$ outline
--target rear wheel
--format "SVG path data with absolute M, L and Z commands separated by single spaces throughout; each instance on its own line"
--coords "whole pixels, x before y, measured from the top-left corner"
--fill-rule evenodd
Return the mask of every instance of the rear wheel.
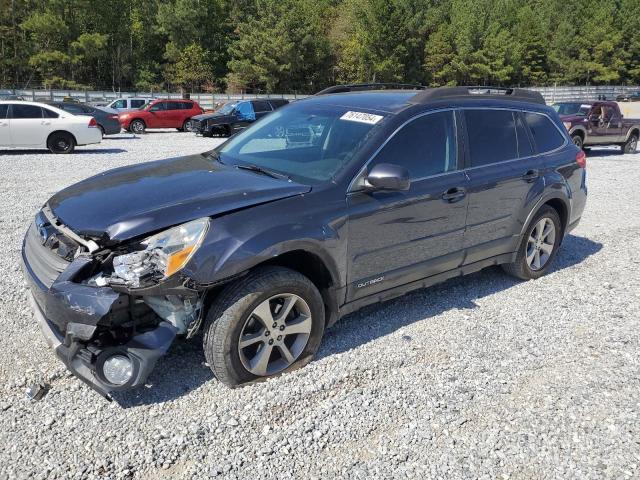
M 512 263 L 503 265 L 503 269 L 511 275 L 524 280 L 535 279 L 544 275 L 548 270 L 556 254 L 561 241 L 562 229 L 560 218 L 556 210 L 549 206 L 543 206 L 534 217 L 521 240 L 515 261 Z
M 216 300 L 208 314 L 204 330 L 204 350 L 206 358 L 217 379 L 230 386 L 237 386 L 262 378 L 270 377 L 303 365 L 312 359 L 318 348 L 324 331 L 324 306 L 319 291 L 308 278 L 294 271 L 279 267 L 266 267 L 254 271 L 226 288 Z
M 146 127 L 146 125 L 143 120 L 138 119 L 134 119 L 130 124 L 130 131 L 134 133 L 135 134 L 141 134 L 145 133 Z
M 581 149 L 583 149 L 583 140 L 581 136 L 577 134 L 571 137 L 574 144 L 575 145 Z
M 623 153 L 636 153 L 638 142 L 638 135 L 634 133 L 634 134 L 631 135 L 622 147 Z
M 191 131 L 192 125 L 192 121 L 191 119 L 187 119 L 183 124 L 183 126 L 178 130 L 180 131 L 187 132 Z
M 49 138 L 47 144 L 48 148 L 52 153 L 57 154 L 64 154 L 73 153 L 75 146 L 75 142 L 74 138 L 71 134 L 64 132 L 54 132 Z

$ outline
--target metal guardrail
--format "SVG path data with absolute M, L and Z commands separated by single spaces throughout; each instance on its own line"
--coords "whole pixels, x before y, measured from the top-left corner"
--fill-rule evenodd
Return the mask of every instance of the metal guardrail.
M 178 93 L 156 92 L 120 92 L 93 90 L 82 91 L 78 90 L 53 90 L 43 89 L 23 90 L 18 89 L 14 90 L 7 90 L 28 100 L 36 101 L 40 100 L 61 101 L 69 97 L 81 102 L 105 101 L 107 103 L 119 98 L 138 97 L 153 99 L 160 98 L 168 98 L 177 99 L 182 98 L 182 94 Z M 640 91 L 640 86 L 555 86 L 553 87 L 532 87 L 528 89 L 541 93 L 547 103 L 566 101 L 596 100 L 603 96 L 610 101 L 620 94 Z M 290 94 L 253 94 L 191 93 L 190 98 L 196 101 L 204 108 L 212 108 L 217 103 L 236 100 L 249 99 L 280 98 L 290 100 L 296 100 L 308 97 L 308 95 Z

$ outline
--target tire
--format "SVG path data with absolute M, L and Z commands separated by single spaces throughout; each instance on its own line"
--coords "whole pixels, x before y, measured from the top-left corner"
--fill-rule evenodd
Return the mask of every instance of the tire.
M 227 138 L 231 136 L 231 126 L 229 125 L 224 125 L 222 129 L 223 135 L 223 136 Z
M 132 133 L 137 134 L 144 134 L 146 130 L 146 125 L 144 121 L 140 119 L 134 119 L 130 124 L 129 129 Z
M 73 152 L 75 148 L 75 141 L 74 137 L 70 134 L 66 132 L 55 132 L 48 137 L 47 146 L 50 151 L 55 154 L 69 154 Z
M 584 149 L 583 140 L 581 136 L 576 134 L 571 136 L 571 138 L 574 144 L 575 145 L 581 149 Z
M 279 267 L 261 267 L 226 287 L 214 302 L 209 311 L 205 322 L 203 344 L 205 358 L 218 380 L 231 387 L 239 386 L 263 378 L 271 377 L 304 365 L 310 361 L 318 350 L 324 331 L 324 306 L 320 293 L 308 278 L 295 271 Z M 290 299 L 294 303 L 285 319 L 279 318 L 281 303 Z M 279 334 L 302 326 L 308 329 L 308 333 Z M 269 369 L 259 373 L 263 362 L 257 360 L 267 357 Z M 285 360 L 281 344 L 287 348 L 290 361 Z M 241 348 L 240 344 L 241 335 L 250 344 Z M 264 306 L 269 306 L 269 314 L 264 316 Z M 250 372 L 252 360 L 256 367 Z M 265 316 L 267 321 L 258 321 Z M 271 327 L 265 326 L 273 321 Z M 258 317 L 256 311 L 262 312 Z
M 636 153 L 638 141 L 638 136 L 635 132 L 634 134 L 630 135 L 627 141 L 623 144 L 622 149 L 623 153 L 627 154 L 631 154 Z
M 179 131 L 184 132 L 189 132 L 192 124 L 191 119 L 187 119 L 183 124 L 183 125 L 179 130 Z
M 546 274 L 556 255 L 561 242 L 563 233 L 561 221 L 557 211 L 552 207 L 545 205 L 535 214 L 521 239 L 515 261 L 502 266 L 507 273 L 517 278 L 524 280 L 536 279 Z M 531 243 L 531 239 L 536 237 L 542 221 L 553 223 L 554 233 L 553 239 L 547 237 L 545 242 L 541 243 L 548 249 L 551 243 L 552 248 L 549 254 L 538 248 L 538 261 L 541 265 L 536 269 L 535 260 L 536 245 Z M 533 251 L 533 264 L 529 263 L 527 253 L 531 259 L 531 251 Z M 545 223 L 545 228 L 549 224 Z

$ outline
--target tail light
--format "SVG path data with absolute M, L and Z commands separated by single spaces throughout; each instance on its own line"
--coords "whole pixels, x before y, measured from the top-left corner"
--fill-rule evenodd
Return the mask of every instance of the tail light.
M 88 127 L 94 127 L 94 128 L 98 126 L 97 123 L 96 119 L 92 117 L 89 122 Z
M 581 150 L 577 153 L 576 158 L 576 162 L 580 168 L 586 168 L 586 156 L 585 151 Z

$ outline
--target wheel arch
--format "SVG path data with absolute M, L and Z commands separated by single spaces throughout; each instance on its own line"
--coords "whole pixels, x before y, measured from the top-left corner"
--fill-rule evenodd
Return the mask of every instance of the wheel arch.
M 581 137 L 583 141 L 583 143 L 586 138 L 586 132 L 584 128 L 580 127 L 574 127 L 569 133 L 570 137 L 577 135 Z
M 640 125 L 633 125 L 629 130 L 625 139 L 625 141 L 628 141 L 630 137 L 634 134 L 638 137 L 640 138 Z
M 527 216 L 525 221 L 523 224 L 520 235 L 524 235 L 532 220 L 539 210 L 545 206 L 549 206 L 557 212 L 561 220 L 562 236 L 563 238 L 570 216 L 570 203 L 567 199 L 557 194 L 552 194 L 543 197 L 538 200 Z
M 75 145 L 78 145 L 77 139 L 75 135 L 71 132 L 67 130 L 55 130 L 49 134 L 47 138 L 46 143 L 47 148 L 49 147 L 49 143 L 53 135 L 62 133 L 67 134 L 71 136 L 73 140 Z

